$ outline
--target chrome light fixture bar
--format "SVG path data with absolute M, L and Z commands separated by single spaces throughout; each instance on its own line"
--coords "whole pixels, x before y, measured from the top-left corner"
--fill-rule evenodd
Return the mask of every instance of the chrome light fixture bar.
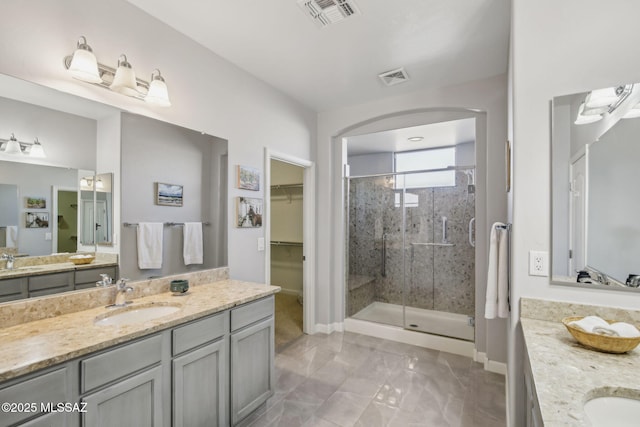
M 595 90 L 588 93 L 584 101 L 580 104 L 578 114 L 574 124 L 581 125 L 597 122 L 603 118 L 603 114 L 608 113 L 610 114 L 618 108 L 627 98 L 631 94 L 634 84 L 627 84 L 613 87 Z
M 33 143 L 20 141 L 16 139 L 14 134 L 12 133 L 9 139 L 0 138 L 0 153 L 15 155 L 26 155 L 35 158 L 46 158 L 42 145 L 36 137 Z
M 85 37 L 81 36 L 78 41 L 74 54 L 64 57 L 64 66 L 76 79 L 137 99 L 145 101 L 150 104 L 166 107 L 171 105 L 166 84 L 158 69 L 152 72 L 150 82 L 137 78 L 131 65 L 128 61 L 126 55 L 122 54 L 118 59 L 117 68 L 113 68 L 98 62 L 91 48 L 88 44 Z

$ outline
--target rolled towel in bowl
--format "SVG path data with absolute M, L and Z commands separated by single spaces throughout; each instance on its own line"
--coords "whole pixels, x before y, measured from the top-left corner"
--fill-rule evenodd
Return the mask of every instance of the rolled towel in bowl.
M 609 328 L 610 324 L 603 319 L 597 316 L 587 316 L 579 320 L 570 322 L 569 325 L 573 326 L 586 332 L 594 333 L 594 329 L 599 327 L 604 328 Z
M 633 325 L 628 323 L 622 322 L 615 322 L 605 327 L 603 326 L 598 326 L 594 328 L 593 332 L 596 333 L 609 336 L 614 336 L 628 338 L 633 338 L 640 337 L 640 331 Z

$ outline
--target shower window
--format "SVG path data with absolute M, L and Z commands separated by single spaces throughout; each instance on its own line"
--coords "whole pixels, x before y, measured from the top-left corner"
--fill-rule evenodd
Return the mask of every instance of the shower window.
M 452 167 L 456 164 L 455 159 L 456 154 L 455 147 L 449 147 L 414 151 L 398 152 L 395 153 L 395 172 L 407 172 L 436 169 L 444 169 Z M 455 185 L 455 170 L 441 171 L 418 173 L 406 175 L 396 175 L 395 189 L 411 188 L 451 187 Z

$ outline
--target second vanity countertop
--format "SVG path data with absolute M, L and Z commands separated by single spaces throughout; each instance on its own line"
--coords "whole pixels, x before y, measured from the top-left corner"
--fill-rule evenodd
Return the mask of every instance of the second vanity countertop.
M 41 275 L 48 274 L 71 271 L 75 271 L 106 267 L 116 266 L 118 265 L 117 261 L 103 260 L 97 259 L 88 264 L 76 265 L 69 261 L 63 262 L 30 265 L 9 270 L 10 269 L 0 269 L 0 279 L 5 279 L 29 276 Z
M 640 348 L 621 354 L 608 354 L 587 349 L 576 341 L 557 318 L 546 320 L 527 318 L 527 309 L 523 307 L 521 323 L 542 418 L 546 427 L 561 426 L 589 426 L 583 406 L 586 401 L 596 397 L 615 395 L 640 398 Z M 564 312 L 560 316 L 583 315 L 575 304 L 563 311 L 561 307 L 555 307 L 550 312 L 557 311 L 552 317 L 558 317 L 558 312 Z M 625 321 L 634 321 L 630 319 L 621 319 L 620 315 L 607 315 L 592 308 L 591 313 L 602 317 L 619 319 Z M 534 308 L 535 299 L 524 302 Z
M 57 364 L 165 329 L 271 295 L 279 291 L 279 287 L 233 280 L 223 280 L 191 287 L 185 295 L 175 296 L 168 292 L 135 299 L 129 307 L 135 307 L 151 303 L 177 305 L 181 308 L 175 313 L 156 319 L 119 326 L 99 326 L 94 324 L 95 317 L 108 313 L 109 309 L 100 307 L 21 324 L 0 330 L 0 382 Z

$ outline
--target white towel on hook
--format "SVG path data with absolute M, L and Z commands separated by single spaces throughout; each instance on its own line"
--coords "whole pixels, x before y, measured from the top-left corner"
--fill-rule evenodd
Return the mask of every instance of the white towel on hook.
M 497 222 L 492 225 L 490 236 L 489 261 L 487 278 L 485 318 L 489 319 L 493 319 L 497 317 L 504 318 L 508 317 L 509 313 L 509 276 L 508 253 L 509 249 L 508 244 L 508 231 L 505 224 Z
M 137 227 L 137 242 L 138 264 L 139 269 L 158 269 L 162 267 L 163 247 L 163 223 L 139 223 Z
M 6 247 L 11 248 L 17 248 L 18 234 L 18 227 L 16 226 L 6 226 Z
M 185 265 L 196 264 L 203 264 L 203 243 L 202 222 L 185 222 L 183 228 L 183 256 Z

